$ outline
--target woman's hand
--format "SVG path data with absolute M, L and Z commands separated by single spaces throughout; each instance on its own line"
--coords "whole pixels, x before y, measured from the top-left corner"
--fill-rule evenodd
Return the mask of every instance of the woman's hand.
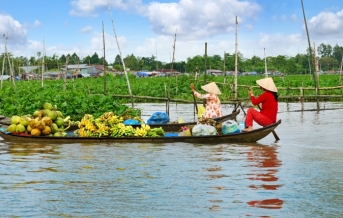
M 194 84 L 192 82 L 190 85 L 191 90 L 194 92 Z
M 248 93 L 250 97 L 255 95 L 253 93 L 249 88 Z

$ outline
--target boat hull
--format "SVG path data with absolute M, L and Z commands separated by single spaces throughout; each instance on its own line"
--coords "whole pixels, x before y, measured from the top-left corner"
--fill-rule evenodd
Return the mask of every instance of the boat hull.
M 177 142 L 194 143 L 208 144 L 229 143 L 249 143 L 258 141 L 265 137 L 273 131 L 281 123 L 281 120 L 271 125 L 248 132 L 237 133 L 225 135 L 199 136 L 188 136 L 166 137 L 83 137 L 67 136 L 63 137 L 43 136 L 38 136 L 9 134 L 0 130 L 0 135 L 5 141 L 9 142 L 32 143 L 55 143 L 62 144 L 85 143 L 173 143 Z

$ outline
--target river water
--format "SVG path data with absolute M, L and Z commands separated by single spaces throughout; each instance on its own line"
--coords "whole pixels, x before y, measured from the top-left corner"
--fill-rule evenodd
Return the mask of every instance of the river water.
M 298 112 L 300 103 L 280 103 L 278 118 L 283 121 L 275 131 L 281 140 L 275 144 L 272 134 L 256 143 L 244 144 L 219 144 L 215 145 L 182 143 L 156 144 L 117 144 L 113 143 L 95 144 L 16 144 L 0 140 L 0 217 L 180 217 L 343 217 L 343 143 L 342 126 L 343 108 L 343 103 L 321 103 L 320 107 L 329 110 Z M 193 105 L 170 105 L 170 116 L 172 120 L 181 117 L 187 121 L 193 118 Z M 143 117 L 148 118 L 154 111 L 165 111 L 165 104 L 141 104 L 137 106 L 143 109 Z M 316 109 L 316 104 L 306 102 L 305 109 Z M 231 112 L 232 106 L 224 105 L 225 114 Z M 243 112 L 237 119 L 243 119 Z

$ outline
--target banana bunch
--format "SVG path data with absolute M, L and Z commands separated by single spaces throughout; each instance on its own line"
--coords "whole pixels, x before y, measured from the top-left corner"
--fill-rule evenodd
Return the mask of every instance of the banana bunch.
M 123 122 L 125 120 L 121 117 L 117 117 L 119 116 L 115 115 L 113 116 L 107 120 L 108 125 L 111 127 Z
M 214 126 L 216 126 L 216 121 L 210 118 L 206 118 L 202 117 L 198 119 L 198 123 L 200 124 L 204 124 Z
M 109 136 L 112 137 L 121 137 L 121 132 L 119 127 L 117 126 L 119 125 L 115 125 L 111 127 L 109 127 Z
M 93 122 L 92 120 L 85 119 L 83 118 L 79 124 L 80 125 L 78 125 L 80 129 L 82 128 L 93 131 L 97 128 L 96 127 Z
M 148 133 L 148 131 L 144 128 L 142 128 L 136 127 L 135 131 L 134 136 L 141 137 L 146 137 Z
M 164 130 L 161 128 L 163 127 L 150 129 L 152 128 L 149 125 L 145 124 L 142 119 L 138 117 L 134 117 L 134 119 L 141 121 L 141 126 L 134 128 L 133 126 L 124 124 L 124 118 L 116 115 L 112 112 L 107 112 L 95 119 L 91 114 L 86 114 L 78 124 L 79 127 L 78 134 L 81 137 L 141 137 L 159 137 L 164 136 Z
M 114 116 L 115 116 L 114 112 L 110 111 L 111 112 L 106 112 L 104 113 L 100 116 L 97 118 L 99 119 L 105 122 L 106 122 L 112 118 Z
M 96 123 L 96 128 L 97 126 L 96 130 L 93 131 L 93 136 L 96 137 L 108 136 L 109 134 L 109 128 L 106 124 L 100 123 Z
M 94 121 L 94 117 L 93 116 L 89 114 L 85 114 L 83 118 L 81 120 L 78 125 L 79 128 L 83 128 L 84 127 L 88 124 L 93 122 Z
M 150 126 L 142 122 L 141 124 L 141 128 L 148 132 L 149 132 L 151 128 L 150 127 Z
M 160 128 L 153 128 L 149 130 L 147 136 L 150 137 L 160 137 L 164 136 L 165 133 L 162 127 L 158 127 Z
M 109 128 L 108 132 L 110 137 L 121 137 L 134 136 L 135 132 L 135 129 L 131 126 L 126 126 L 126 125 L 122 123 L 118 123 L 117 125 L 110 127 Z
M 121 134 L 122 132 L 122 136 L 126 136 L 124 137 L 130 136 L 134 136 L 135 132 L 135 129 L 131 126 L 127 126 L 123 125 L 126 126 L 120 130 L 122 130 Z
M 77 135 L 80 137 L 92 137 L 93 135 L 93 131 L 88 130 L 84 128 L 80 128 L 79 130 L 78 128 Z

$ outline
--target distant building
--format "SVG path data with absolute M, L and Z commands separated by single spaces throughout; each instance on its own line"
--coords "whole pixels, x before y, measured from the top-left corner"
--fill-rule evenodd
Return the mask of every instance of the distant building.
M 218 76 L 222 75 L 223 73 L 221 70 L 209 69 L 207 71 L 206 69 L 206 74 Z
M 19 68 L 23 69 L 25 72 L 26 73 L 31 73 L 35 70 L 41 67 L 38 66 L 24 66 Z

